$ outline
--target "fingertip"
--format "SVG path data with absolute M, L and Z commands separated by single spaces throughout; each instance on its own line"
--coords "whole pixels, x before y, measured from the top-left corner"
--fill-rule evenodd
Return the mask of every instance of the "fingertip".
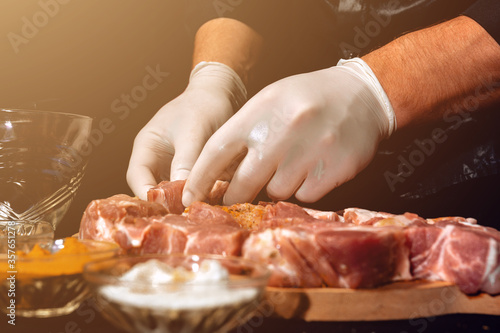
M 199 177 L 196 172 L 191 172 L 189 177 L 186 181 L 183 191 L 182 196 L 182 202 L 185 207 L 189 207 L 193 202 L 197 201 L 201 201 L 205 200 L 213 186 L 216 181 L 210 182 L 208 175 L 205 179 Z
M 129 186 L 130 190 L 131 189 L 135 196 L 143 200 L 147 200 L 147 192 L 153 187 L 157 185 L 155 181 L 151 179 L 142 179 L 135 177 L 131 177 L 127 174 L 127 182 Z
M 149 184 L 147 185 L 143 185 L 137 188 L 131 188 L 135 196 L 142 200 L 148 201 L 147 195 L 148 191 L 153 187 L 157 185 L 155 184 Z
M 298 185 L 290 184 L 290 180 L 285 184 L 273 177 L 269 182 L 266 188 L 266 195 L 274 201 L 281 201 L 286 200 L 292 196 L 295 191 L 300 185 L 300 182 Z
M 230 206 L 234 204 L 236 203 L 234 202 L 230 199 L 230 197 L 229 199 L 227 195 L 224 195 L 223 197 L 222 204 L 225 206 Z
M 319 200 L 330 191 L 317 185 L 315 186 L 306 180 L 295 193 L 295 197 L 300 201 L 306 203 L 313 203 Z
M 226 206 L 230 206 L 236 204 L 244 203 L 248 203 L 252 202 L 255 198 L 257 196 L 258 192 L 254 193 L 249 191 L 235 191 L 233 186 L 233 189 L 230 189 L 231 185 L 230 183 L 230 186 L 223 197 L 222 203 Z
M 137 192 L 139 193 L 136 193 L 136 195 L 139 199 L 147 201 L 147 193 L 149 189 L 150 188 Z
M 184 207 L 189 207 L 194 201 L 194 194 L 189 190 L 184 190 L 182 196 L 182 203 Z

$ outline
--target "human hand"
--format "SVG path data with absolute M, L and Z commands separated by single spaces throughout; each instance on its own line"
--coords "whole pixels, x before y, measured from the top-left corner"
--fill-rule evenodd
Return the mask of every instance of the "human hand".
M 142 199 L 146 199 L 146 194 L 148 190 L 162 180 L 175 180 L 186 179 L 207 140 L 246 100 L 246 89 L 236 73 L 226 65 L 212 62 L 201 62 L 192 70 L 188 86 L 185 91 L 175 99 L 163 106 L 136 136 L 127 172 L 127 181 L 134 194 Z
M 276 200 L 285 200 L 295 193 L 297 199 L 304 202 L 314 202 L 339 185 L 351 179 L 370 163 L 381 140 L 391 135 L 396 126 L 394 113 L 386 95 L 372 71 L 360 58 L 342 61 L 335 67 L 290 77 L 269 85 L 251 99 L 209 139 L 190 173 L 183 195 L 183 204 L 187 207 L 194 201 L 204 199 L 221 174 L 231 168 L 231 164 L 237 164 L 224 198 L 224 205 L 252 201 L 267 182 L 267 195 Z

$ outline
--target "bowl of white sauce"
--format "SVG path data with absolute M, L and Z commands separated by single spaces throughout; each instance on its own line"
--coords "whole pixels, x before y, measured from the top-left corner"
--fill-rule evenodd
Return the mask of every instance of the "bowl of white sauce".
M 175 255 L 155 255 L 127 256 L 88 263 L 84 269 L 84 277 L 91 286 L 103 316 L 115 326 L 128 332 L 195 332 L 200 333 L 226 331 L 243 324 L 250 319 L 263 300 L 270 272 L 264 265 L 238 257 L 228 257 L 213 255 Z

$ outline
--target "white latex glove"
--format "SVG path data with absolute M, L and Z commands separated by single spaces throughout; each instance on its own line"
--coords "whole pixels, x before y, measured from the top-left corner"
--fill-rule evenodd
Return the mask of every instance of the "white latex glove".
M 285 200 L 294 194 L 301 202 L 314 202 L 339 185 L 351 179 L 370 163 L 381 140 L 390 136 L 396 127 L 395 116 L 387 96 L 369 66 L 359 58 L 342 60 L 334 67 L 283 79 L 266 87 L 252 98 L 209 139 L 190 174 L 182 196 L 185 207 L 195 200 L 203 200 L 223 171 L 227 170 L 229 165 L 239 163 L 225 195 L 224 204 L 251 202 L 267 182 L 267 193 L 272 199 Z M 241 153 L 246 154 L 241 161 Z
M 186 179 L 208 138 L 242 106 L 246 100 L 246 90 L 239 76 L 230 68 L 223 64 L 215 62 L 201 62 L 192 70 L 188 86 L 183 93 L 161 108 L 136 136 L 127 172 L 127 181 L 134 194 L 142 199 L 146 199 L 146 194 L 148 190 L 162 180 L 173 180 Z

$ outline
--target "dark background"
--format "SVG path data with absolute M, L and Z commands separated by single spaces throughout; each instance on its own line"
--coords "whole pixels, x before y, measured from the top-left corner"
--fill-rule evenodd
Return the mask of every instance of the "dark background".
M 60 4 L 55 0 L 43 2 L 57 5 L 57 13 L 16 51 L 8 38 L 9 32 L 21 35 L 25 19 L 31 21 L 42 9 L 38 0 L 0 0 L 0 107 L 50 110 L 88 115 L 94 119 L 94 128 L 98 127 L 100 120 L 109 118 L 114 126 L 112 133 L 105 133 L 92 148 L 92 154 L 82 185 L 65 217 L 56 230 L 56 235 L 62 237 L 77 233 L 83 211 L 90 201 L 120 193 L 132 194 L 125 180 L 125 175 L 134 137 L 158 109 L 184 89 L 191 66 L 192 42 L 196 26 L 217 13 L 196 11 L 196 1 L 151 0 L 145 1 L 119 0 L 94 0 L 76 1 Z M 428 319 L 413 324 L 407 320 L 392 322 L 314 323 L 268 319 L 260 326 L 253 329 L 257 332 L 499 332 L 499 317 L 468 315 L 452 315 Z M 335 210 L 356 204 L 364 208 L 397 212 L 406 210 L 418 213 L 469 214 L 462 202 L 470 202 L 478 193 L 464 190 L 458 202 L 447 202 L 447 208 L 440 210 L 440 205 L 458 192 L 454 189 L 424 201 L 395 206 L 383 178 L 373 179 L 369 169 L 355 181 L 348 184 L 317 204 L 316 208 Z M 113 328 L 97 313 L 91 318 L 84 308 L 82 312 L 58 318 L 42 319 L 29 319 L 19 318 L 16 327 L 7 326 L 5 318 L 0 321 L 0 332 L 32 332 L 55 333 L 68 331 L 69 322 L 69 332 L 115 332 Z M 141 83 L 149 68 L 157 68 L 169 74 L 157 88 L 149 92 L 146 98 L 122 120 L 111 109 L 112 102 Z M 482 193 L 491 191 L 492 183 L 486 180 L 477 185 Z M 389 167 L 379 160 L 372 168 L 380 174 Z M 489 195 L 490 205 L 498 201 L 498 190 Z M 285 70 L 277 76 L 291 73 Z M 313 38 L 305 33 L 304 39 Z M 434 210 L 427 209 L 436 206 Z
M 125 181 L 125 175 L 134 137 L 147 121 L 161 106 L 181 92 L 186 84 L 191 65 L 193 30 L 185 22 L 192 23 L 195 18 L 187 16 L 187 2 L 154 0 L 142 1 L 118 0 L 99 1 L 95 0 L 73 1 L 61 4 L 55 1 L 25 1 L 1 0 L 0 5 L 0 107 L 50 110 L 88 115 L 94 119 L 93 127 L 98 128 L 100 120 L 107 118 L 111 120 L 114 130 L 99 137 L 95 137 L 89 164 L 82 184 L 67 214 L 56 230 L 56 236 L 67 236 L 77 232 L 82 214 L 87 204 L 92 200 L 122 193 L 132 194 Z M 111 104 L 123 94 L 130 94 L 132 88 L 141 85 L 149 67 L 155 70 L 158 65 L 161 72 L 170 73 L 144 100 L 123 119 L 111 110 Z M 43 9 L 39 3 L 50 3 L 55 14 L 24 43 L 17 46 L 17 52 L 8 37 L 10 32 L 21 36 L 26 19 L 32 22 Z
M 491 316 L 458 314 L 424 318 L 415 318 L 411 320 L 383 321 L 365 321 L 361 320 L 354 322 L 307 322 L 300 320 L 286 320 L 274 318 L 256 318 L 250 321 L 245 325 L 236 328 L 228 333 L 337 333 L 492 333 L 500 331 L 500 317 Z M 117 329 L 104 319 L 100 314 L 84 303 L 79 310 L 70 315 L 54 318 L 37 319 L 33 318 L 16 318 L 16 326 L 8 326 L 5 320 L 0 321 L 0 328 L 1 332 L 18 333 L 30 333 L 34 332 L 47 333 L 122 333 L 126 332 Z
M 324 26 L 330 19 L 322 6 L 314 6 L 303 16 L 304 1 L 292 1 L 288 6 L 279 6 L 283 1 L 264 2 L 187 0 L 183 1 L 163 0 L 134 1 L 130 0 L 85 1 L 49 0 L 0 0 L 0 108 L 22 108 L 59 111 L 88 115 L 94 119 L 93 128 L 100 135 L 93 136 L 92 151 L 85 177 L 68 212 L 56 230 L 56 236 L 61 237 L 77 233 L 83 211 L 91 201 L 120 193 L 132 195 L 124 177 L 135 136 L 160 107 L 181 93 L 186 85 L 190 70 L 194 34 L 198 26 L 207 20 L 222 15 L 240 17 L 250 22 L 262 18 L 270 38 L 261 61 L 254 74 L 253 84 L 248 87 L 251 95 L 267 84 L 282 77 L 334 65 L 339 57 L 338 32 Z M 429 175 L 438 180 L 446 178 L 449 169 L 439 172 L 438 168 L 461 154 L 454 150 L 468 145 L 496 140 L 496 146 L 490 145 L 490 151 L 498 151 L 497 117 L 480 122 L 474 121 L 465 125 L 436 150 L 396 191 L 390 191 L 384 172 L 398 170 L 400 155 L 407 157 L 415 148 L 413 139 L 427 139 L 431 131 L 443 124 L 432 124 L 426 129 L 395 135 L 370 166 L 352 181 L 342 186 L 310 207 L 326 210 L 338 210 L 353 206 L 396 213 L 413 212 L 425 217 L 456 215 L 475 217 L 483 224 L 498 226 L 500 214 L 497 208 L 499 176 L 498 172 L 441 190 L 430 196 L 409 200 L 407 195 L 422 186 L 421 179 L 427 179 L 427 188 L 437 188 Z M 148 68 L 158 70 L 169 75 L 124 117 L 113 111 L 112 103 L 142 83 Z M 52 15 L 18 46 L 13 45 L 8 36 L 23 36 L 28 21 L 32 23 L 48 10 L 42 7 L 50 8 Z M 344 40 L 352 40 L 353 27 L 363 27 L 361 21 L 352 20 L 345 22 L 339 19 L 337 27 L 345 34 Z M 383 43 L 391 38 L 383 34 L 389 30 L 402 31 L 408 27 L 395 19 L 373 39 Z M 498 169 L 498 161 L 482 157 L 475 168 Z M 461 0 L 446 15 L 460 13 L 473 0 Z M 114 128 L 108 134 L 98 129 L 103 119 Z M 439 1 L 427 1 L 438 6 L 430 11 L 437 14 L 443 7 Z M 429 21 L 425 15 L 414 16 L 415 20 Z M 269 200 L 263 191 L 256 200 Z M 494 137 L 479 138 L 487 134 Z

